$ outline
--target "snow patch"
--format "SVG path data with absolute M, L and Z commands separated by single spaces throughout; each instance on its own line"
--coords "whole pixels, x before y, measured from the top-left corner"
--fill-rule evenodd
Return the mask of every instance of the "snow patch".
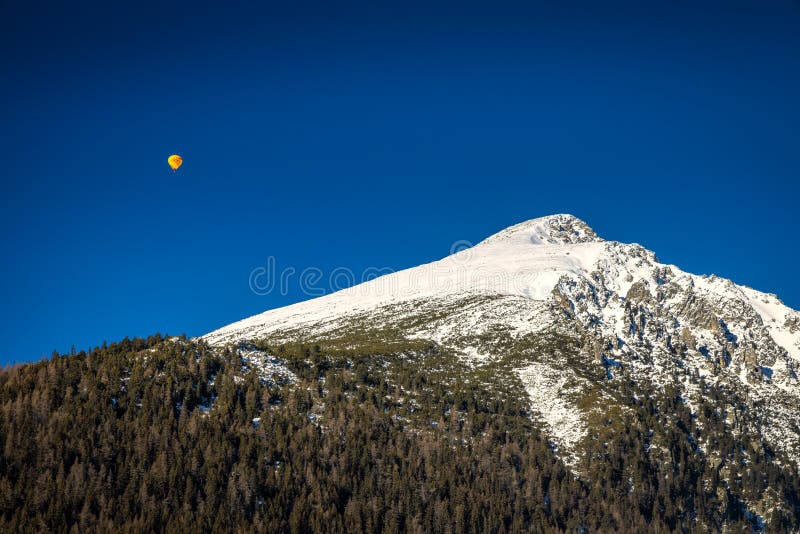
M 531 409 L 546 424 L 548 432 L 557 446 L 559 450 L 572 451 L 577 444 L 587 435 L 587 427 L 581 411 L 573 403 L 568 400 L 570 394 L 576 392 L 576 387 L 568 384 L 573 381 L 567 372 L 560 372 L 547 365 L 539 363 L 535 363 L 517 371 L 531 400 Z M 563 459 L 569 463 L 577 460 L 576 456 L 569 456 Z

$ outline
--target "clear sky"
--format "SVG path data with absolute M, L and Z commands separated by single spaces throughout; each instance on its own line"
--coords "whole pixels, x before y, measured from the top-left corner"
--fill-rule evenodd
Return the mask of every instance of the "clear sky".
M 456 240 L 477 241 L 513 223 L 562 211 L 581 217 L 604 238 L 640 243 L 690 272 L 714 273 L 780 296 L 789 305 L 800 309 L 798 194 L 800 185 L 800 1 L 548 2 L 284 2 L 255 8 L 228 2 L 177 4 L 46 2 L 12 0 L 0 3 L 0 166 L 0 363 L 38 359 L 42 355 L 155 332 L 198 335 L 252 314 L 307 298 L 293 281 L 287 293 L 255 294 L 248 283 L 250 273 L 274 257 L 277 269 L 317 267 L 327 276 L 338 265 L 360 273 L 367 267 L 405 268 L 443 257 Z M 184 156 L 184 166 L 174 174 L 165 163 L 171 152 Z

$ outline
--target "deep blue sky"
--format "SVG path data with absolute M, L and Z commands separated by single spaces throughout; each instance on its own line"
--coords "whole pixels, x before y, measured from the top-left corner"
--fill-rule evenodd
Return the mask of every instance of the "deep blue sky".
M 158 332 L 201 334 L 245 316 L 305 298 L 292 283 L 290 294 L 255 295 L 248 287 L 249 272 L 275 256 L 278 268 L 317 266 L 328 274 L 335 266 L 404 268 L 445 256 L 455 240 L 477 241 L 511 224 L 550 213 L 570 212 L 584 219 L 603 237 L 640 243 L 692 273 L 715 273 L 780 296 L 788 304 L 800 308 L 798 195 L 800 166 L 800 2 L 687 2 L 378 3 L 292 3 L 292 7 L 244 7 L 225 2 L 147 7 L 142 4 L 11 1 L 0 4 L 0 252 L 4 261 L 0 281 L 0 363 L 37 359 L 46 353 Z M 184 166 L 173 175 L 165 161 L 173 151 L 184 156 Z

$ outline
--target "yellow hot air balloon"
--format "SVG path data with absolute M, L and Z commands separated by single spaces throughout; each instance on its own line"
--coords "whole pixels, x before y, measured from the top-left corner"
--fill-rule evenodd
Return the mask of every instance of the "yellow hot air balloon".
M 182 165 L 182 160 L 181 156 L 174 154 L 168 157 L 168 163 L 174 172 L 175 171 Z

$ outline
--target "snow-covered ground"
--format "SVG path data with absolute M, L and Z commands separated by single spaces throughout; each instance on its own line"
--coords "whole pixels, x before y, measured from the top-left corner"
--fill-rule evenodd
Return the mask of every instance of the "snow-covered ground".
M 534 414 L 543 420 L 552 439 L 558 449 L 568 453 L 564 458 L 569 464 L 576 459 L 568 454 L 586 436 L 587 430 L 583 415 L 569 399 L 572 393 L 576 392 L 575 386 L 570 386 L 571 379 L 567 374 L 568 370 L 559 369 L 540 363 L 534 363 L 518 370 L 519 375 L 531 400 L 531 407 Z
M 204 338 L 211 343 L 221 343 L 254 338 L 287 328 L 296 328 L 404 302 L 467 296 L 473 294 L 521 296 L 531 300 L 543 301 L 550 298 L 552 289 L 564 274 L 580 276 L 591 271 L 604 251 L 605 244 L 588 229 L 589 234 L 578 231 L 560 234 L 551 230 L 548 223 L 556 218 L 533 220 L 513 227 L 491 237 L 474 247 L 464 250 L 438 261 L 394 273 L 318 298 L 263 313 L 237 322 L 207 334 Z M 568 216 L 562 216 L 566 222 L 570 220 Z
M 293 383 L 297 381 L 296 375 L 287 367 L 285 362 L 279 358 L 257 348 L 250 344 L 242 343 L 237 351 L 242 360 L 242 365 L 241 372 L 246 373 L 253 369 L 257 372 L 259 379 L 262 383 L 272 383 L 278 381 L 289 383 Z

